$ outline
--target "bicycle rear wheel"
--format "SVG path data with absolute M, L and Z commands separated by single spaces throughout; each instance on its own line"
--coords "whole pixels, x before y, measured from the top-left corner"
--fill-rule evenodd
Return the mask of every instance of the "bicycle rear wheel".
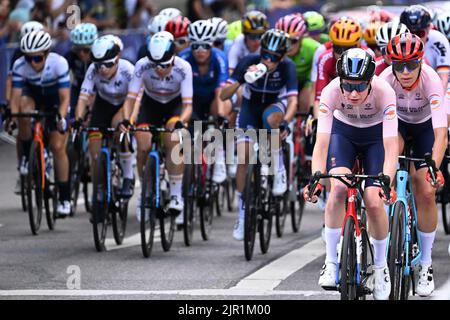
M 109 209 L 108 199 L 108 188 L 106 163 L 107 159 L 102 152 L 98 154 L 95 164 L 95 168 L 93 185 L 93 202 L 92 206 L 93 212 L 93 232 L 95 248 L 99 252 L 106 250 L 105 243 L 107 228 L 107 217 Z
M 117 245 L 121 245 L 125 236 L 126 232 L 127 221 L 128 213 L 128 200 L 121 200 L 123 199 L 119 200 L 119 204 L 118 208 L 114 208 L 116 209 L 112 215 L 112 224 L 113 234 L 115 241 Z
M 50 184 L 50 183 L 47 179 L 45 185 L 46 183 L 44 194 L 44 201 L 45 205 L 46 219 L 49 230 L 54 230 L 54 228 L 56 221 L 55 216 L 56 218 L 57 212 L 57 192 L 55 186 Z
M 194 227 L 194 217 L 196 208 L 195 204 L 196 200 L 196 174 L 195 174 L 197 166 L 194 164 L 186 164 L 183 179 L 183 192 L 184 204 L 185 202 L 183 213 L 184 217 L 183 224 L 183 232 L 184 242 L 186 246 L 190 246 L 192 244 Z
M 276 217 L 275 221 L 276 231 L 277 237 L 281 238 L 283 236 L 284 232 L 286 217 L 290 209 L 289 197 L 291 192 L 290 189 L 293 186 L 290 186 L 291 177 L 290 154 L 290 148 L 288 143 L 284 143 L 283 148 L 283 154 L 284 164 L 286 171 L 287 180 L 288 188 L 284 195 L 281 198 L 281 202 L 278 197 L 274 200 L 277 202 L 275 213 L 275 217 Z
M 272 209 L 276 204 L 275 202 L 278 201 L 271 194 L 269 197 L 269 203 L 268 210 L 263 209 L 263 211 L 261 214 L 261 218 L 258 222 L 258 227 L 260 242 L 260 249 L 263 254 L 267 253 L 268 249 L 269 249 L 272 231 L 273 218 Z
M 146 258 L 150 257 L 153 248 L 156 213 L 156 168 L 155 157 L 149 156 L 146 162 L 143 176 L 142 191 L 141 189 L 140 223 L 141 245 L 143 256 Z
M 42 187 L 42 180 L 43 170 L 41 159 L 41 154 L 40 145 L 34 141 L 31 148 L 29 157 L 27 183 L 28 187 L 27 191 L 27 195 L 28 201 L 27 200 L 30 226 L 33 235 L 37 235 L 40 228 L 42 217 L 43 203 L 44 191 Z
M 27 176 L 20 174 L 20 178 L 21 194 L 21 199 L 22 209 L 25 213 L 26 212 L 28 211 L 28 207 L 27 200 L 28 200 L 27 195 Z
M 75 143 L 69 142 L 67 149 L 67 152 L 69 160 L 69 171 L 70 191 L 71 203 L 72 203 L 70 216 L 74 216 L 76 213 L 79 193 L 80 185 L 80 153 L 76 149 Z
M 340 271 L 340 286 L 341 300 L 355 300 L 357 297 L 356 272 L 356 254 L 355 231 L 355 227 L 354 220 L 350 217 L 348 217 L 345 223 L 344 237 L 341 252 Z
M 442 220 L 445 234 L 447 235 L 450 234 L 450 202 L 441 202 Z M 450 192 L 450 188 L 444 188 L 442 191 L 442 193 L 446 192 Z
M 256 191 L 257 181 L 256 173 L 255 172 L 256 168 L 254 164 L 249 164 L 246 179 L 244 191 L 245 218 L 244 221 L 244 249 L 246 260 L 249 261 L 252 259 L 254 248 L 254 244 L 256 235 L 257 221 L 257 195 Z
M 207 178 L 205 181 L 205 187 L 203 194 L 203 198 L 201 202 L 199 207 L 200 223 L 200 227 L 202 238 L 206 242 L 209 238 L 211 233 L 214 213 L 214 206 L 217 200 L 217 196 L 213 189 L 213 183 L 211 178 Z M 210 171 L 210 176 L 212 176 L 212 168 L 208 168 Z
M 405 260 L 404 247 L 404 242 L 405 238 L 404 233 L 404 222 L 406 211 L 404 204 L 400 201 L 395 204 L 394 213 L 390 222 L 390 233 L 388 251 L 388 264 L 390 273 L 391 287 L 390 300 L 400 300 L 404 277 Z

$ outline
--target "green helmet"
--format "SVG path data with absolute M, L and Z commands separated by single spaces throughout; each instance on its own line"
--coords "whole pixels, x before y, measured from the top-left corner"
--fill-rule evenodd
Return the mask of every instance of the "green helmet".
M 325 29 L 326 25 L 324 17 L 319 13 L 315 11 L 308 11 L 303 14 L 303 16 L 307 23 L 308 32 L 317 34 L 322 32 L 326 30 Z
M 229 24 L 228 23 L 228 28 L 227 39 L 232 40 L 233 40 L 239 35 L 242 33 L 242 24 L 241 20 L 237 20 L 233 22 Z

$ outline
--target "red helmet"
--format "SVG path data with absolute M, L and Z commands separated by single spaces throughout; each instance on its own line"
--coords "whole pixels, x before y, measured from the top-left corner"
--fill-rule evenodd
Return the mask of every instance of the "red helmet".
M 293 38 L 299 38 L 304 36 L 307 31 L 307 27 L 306 23 L 301 14 L 291 14 L 283 17 L 278 20 L 275 26 L 275 28 L 283 31 Z
M 411 33 L 403 33 L 396 36 L 390 40 L 387 46 L 387 55 L 391 61 L 401 61 L 418 60 L 422 58 L 424 54 L 424 45 L 420 38 L 416 35 Z
M 186 17 L 180 16 L 176 16 L 178 17 L 171 18 L 167 23 L 164 30 L 169 32 L 173 35 L 175 39 L 185 37 L 189 36 L 188 35 L 188 27 L 191 23 L 189 19 Z

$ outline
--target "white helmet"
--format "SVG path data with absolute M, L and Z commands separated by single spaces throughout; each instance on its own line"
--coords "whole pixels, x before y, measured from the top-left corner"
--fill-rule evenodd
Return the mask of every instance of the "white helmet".
M 435 23 L 438 30 L 448 38 L 450 42 L 450 12 L 438 12 L 437 15 Z
M 35 21 L 29 21 L 22 25 L 20 32 L 22 38 L 27 34 L 30 32 L 44 30 L 44 26 L 39 22 Z
M 161 10 L 158 15 L 160 15 L 168 17 L 170 20 L 170 18 L 174 18 L 183 14 L 181 12 L 179 9 L 173 8 L 166 8 L 162 10 Z
M 214 29 L 213 25 L 210 20 L 198 20 L 190 24 L 188 32 L 190 40 L 193 42 L 206 42 L 211 43 L 215 40 Z
M 212 25 L 213 25 L 213 33 L 215 40 L 223 40 L 227 38 L 228 30 L 228 22 L 223 19 L 218 17 L 214 17 L 209 19 L 210 20 Z
M 42 30 L 37 30 L 26 34 L 21 40 L 20 46 L 21 50 L 24 54 L 42 52 L 50 49 L 52 44 L 52 40 L 50 34 Z
M 386 47 L 391 39 L 394 37 L 399 34 L 410 32 L 406 25 L 402 23 L 401 24 L 397 18 L 393 21 L 388 23 L 383 24 L 378 30 L 376 34 L 376 40 L 375 38 L 377 45 L 381 48 Z
M 166 16 L 162 15 L 157 15 L 152 18 L 147 27 L 150 35 L 153 35 L 157 33 L 165 30 L 165 27 L 170 18 Z
M 166 31 L 161 31 L 152 36 L 149 43 L 147 48 L 148 50 L 147 55 L 150 61 L 154 62 L 159 63 L 170 61 L 174 58 L 175 50 L 174 38 L 172 34 Z
M 122 41 L 117 36 L 111 35 L 106 35 L 96 39 L 93 44 L 91 50 L 91 54 L 93 62 L 98 62 L 111 60 L 117 57 L 123 48 Z

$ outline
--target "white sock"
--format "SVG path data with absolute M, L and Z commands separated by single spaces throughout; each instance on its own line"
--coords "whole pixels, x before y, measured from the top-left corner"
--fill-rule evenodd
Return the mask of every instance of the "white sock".
M 182 181 L 183 175 L 169 175 L 170 189 L 170 195 L 172 196 L 176 196 L 179 198 L 181 197 L 182 183 Z
M 278 171 L 283 171 L 284 169 L 283 153 L 281 148 L 280 148 L 276 150 L 273 150 L 273 152 L 275 159 L 278 159 Z
M 224 151 L 223 146 L 219 146 L 215 151 L 215 163 L 218 163 L 225 164 L 225 155 Z
M 374 266 L 377 267 L 384 267 L 386 264 L 386 246 L 388 238 L 386 237 L 385 239 L 379 240 L 372 238 L 372 243 L 374 247 Z
M 239 220 L 243 221 L 245 217 L 245 211 L 243 198 L 241 193 L 239 192 L 237 192 L 238 200 L 239 216 Z
M 337 246 L 339 242 L 341 234 L 341 228 L 330 228 L 326 226 L 325 225 L 325 229 L 326 251 L 326 258 L 325 263 L 333 263 L 337 264 Z
M 119 154 L 120 164 L 123 172 L 123 176 L 124 178 L 133 179 L 134 175 L 133 168 L 133 157 L 131 153 L 129 152 L 120 152 Z
M 432 249 L 435 237 L 436 231 L 429 233 L 425 233 L 418 230 L 418 234 L 421 240 L 422 248 L 422 253 L 420 262 L 422 266 L 431 266 L 432 262 L 432 258 L 431 257 L 432 253 Z

